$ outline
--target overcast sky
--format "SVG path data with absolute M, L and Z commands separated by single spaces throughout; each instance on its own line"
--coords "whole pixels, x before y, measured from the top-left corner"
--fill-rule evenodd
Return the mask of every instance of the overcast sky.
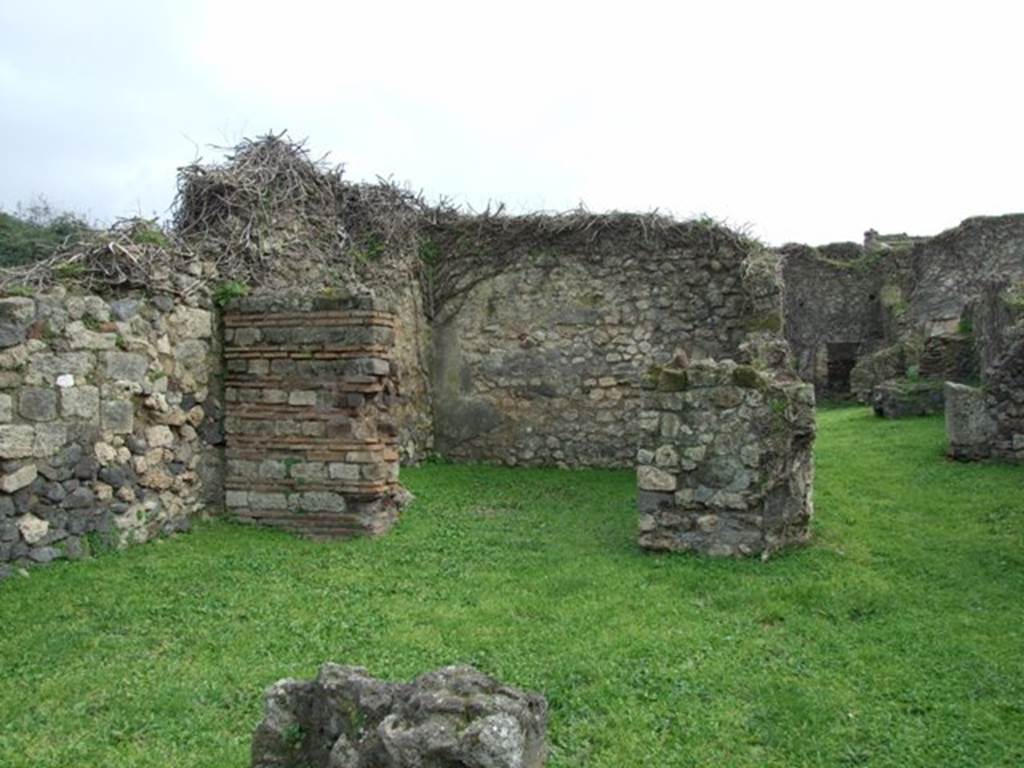
M 100 219 L 135 213 L 166 215 L 173 196 L 176 168 L 197 156 L 217 158 L 210 146 L 283 128 L 345 165 L 350 179 L 373 179 L 378 173 L 479 208 L 492 198 L 506 201 L 512 209 L 567 209 L 583 202 L 592 210 L 661 208 L 682 217 L 703 213 L 745 225 L 769 242 L 859 240 L 865 228 L 933 234 L 970 215 L 1024 211 L 1024 2 L 826 2 L 639 2 L 486 2 L 215 2 L 0 0 L 0 208 L 39 196 Z

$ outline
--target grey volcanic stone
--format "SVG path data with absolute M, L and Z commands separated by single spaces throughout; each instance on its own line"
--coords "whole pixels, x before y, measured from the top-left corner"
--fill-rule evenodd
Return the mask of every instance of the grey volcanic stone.
M 283 680 L 269 688 L 265 697 L 265 717 L 252 736 L 252 768 L 428 768 L 540 768 L 546 761 L 547 703 L 542 696 L 506 686 L 470 667 L 448 667 L 423 675 L 408 685 L 372 679 L 363 669 L 327 663 L 321 669 L 317 678 L 311 681 Z
M 46 498 L 50 501 L 58 504 L 66 498 L 67 493 L 61 484 L 57 482 L 47 484 L 44 493 Z
M 87 509 L 92 507 L 95 503 L 95 497 L 91 489 L 81 486 L 72 491 L 64 501 L 62 507 L 69 509 Z
M 24 388 L 19 395 L 19 413 L 23 418 L 34 421 L 53 421 L 57 415 L 57 394 L 55 390 L 44 388 Z
M 96 477 L 99 467 L 99 461 L 92 455 L 86 455 L 75 466 L 74 471 L 75 477 L 80 480 L 90 480 Z
M 126 400 L 104 400 L 102 404 L 102 422 L 104 429 L 116 434 L 126 434 L 131 432 L 134 426 L 134 410 L 131 402 Z
M 11 297 L 0 300 L 0 347 L 9 347 L 20 343 L 25 340 L 28 327 L 33 321 L 35 317 L 35 303 L 32 299 L 24 297 Z
M 119 488 L 125 485 L 128 481 L 128 474 L 125 469 L 119 466 L 113 465 L 100 469 L 99 474 L 99 479 L 103 482 L 115 488 Z
M 71 560 L 80 560 L 87 556 L 87 547 L 81 538 L 77 536 L 70 536 L 65 540 L 64 547 L 64 553 L 67 558 Z
M 871 403 L 875 413 L 880 417 L 894 419 L 926 415 L 942 412 L 944 408 L 943 382 L 936 380 L 918 380 L 897 379 L 884 382 L 873 389 L 871 396 Z
M 62 557 L 63 553 L 57 548 L 48 546 L 33 548 L 29 553 L 29 558 L 36 563 L 45 564 Z
M 145 355 L 112 350 L 105 353 L 105 371 L 108 378 L 112 380 L 123 380 L 141 383 L 145 380 L 149 362 Z
M 146 453 L 147 447 L 145 441 L 134 435 L 127 435 L 125 438 L 125 445 L 133 455 L 142 455 Z
M 171 312 L 175 306 L 175 302 L 171 297 L 164 295 L 157 295 L 152 300 L 152 304 L 160 311 L 166 313 Z
M 974 460 L 986 458 L 991 455 L 991 443 L 997 431 L 997 426 L 988 409 L 985 392 L 981 389 L 948 381 L 945 385 L 945 417 L 946 431 L 949 441 L 948 455 L 956 460 Z
M 122 321 L 127 321 L 133 318 L 139 311 L 140 301 L 133 299 L 121 299 L 110 302 L 110 310 L 115 319 Z
M 83 454 L 83 450 L 81 445 L 73 444 L 66 447 L 55 457 L 54 461 L 59 464 L 68 468 L 74 468 L 82 458 Z

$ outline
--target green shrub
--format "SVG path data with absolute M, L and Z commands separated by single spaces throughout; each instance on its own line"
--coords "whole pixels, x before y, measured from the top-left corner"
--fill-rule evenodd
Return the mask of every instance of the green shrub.
M 249 294 L 249 289 L 248 285 L 242 282 L 233 280 L 221 283 L 215 289 L 213 295 L 214 301 L 218 306 L 223 307 L 231 300 L 244 297 Z
M 30 263 L 53 255 L 65 242 L 89 231 L 89 225 L 78 215 L 66 212 L 56 213 L 46 202 L 40 202 L 28 207 L 19 207 L 17 214 L 0 212 L 0 266 L 7 267 Z

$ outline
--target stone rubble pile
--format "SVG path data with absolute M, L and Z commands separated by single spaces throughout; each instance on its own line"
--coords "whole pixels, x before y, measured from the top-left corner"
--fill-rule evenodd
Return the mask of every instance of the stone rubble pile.
M 326 663 L 313 681 L 283 680 L 270 687 L 265 696 L 265 717 L 252 735 L 252 768 L 425 768 L 429 766 L 457 768 L 541 768 L 546 760 L 547 703 L 541 695 L 508 687 L 470 667 L 447 667 L 422 675 L 409 684 L 383 681 L 370 677 L 365 669 Z

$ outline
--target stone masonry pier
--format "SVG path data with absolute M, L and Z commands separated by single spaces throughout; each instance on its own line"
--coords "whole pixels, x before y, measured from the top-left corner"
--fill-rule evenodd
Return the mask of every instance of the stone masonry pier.
M 238 299 L 225 310 L 226 504 L 231 515 L 241 521 L 270 525 L 316 536 L 374 535 L 387 531 L 395 521 L 403 494 L 398 483 L 399 457 L 396 447 L 396 426 L 390 411 L 397 394 L 396 365 L 391 361 L 395 340 L 395 317 L 380 301 L 369 296 L 279 296 Z

